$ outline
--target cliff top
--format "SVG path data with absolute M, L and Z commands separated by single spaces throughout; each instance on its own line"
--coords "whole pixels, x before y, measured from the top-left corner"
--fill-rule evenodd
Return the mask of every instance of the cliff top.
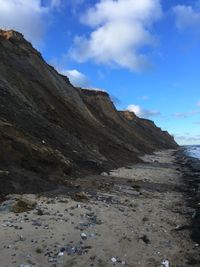
M 108 97 L 110 97 L 109 95 L 105 90 L 96 88 L 83 88 L 79 87 L 78 89 L 82 90 L 81 91 L 81 93 L 88 95 L 100 95 Z
M 10 39 L 21 40 L 25 40 L 23 34 L 20 33 L 16 31 L 12 30 L 4 30 L 0 29 L 0 36 L 8 40 Z

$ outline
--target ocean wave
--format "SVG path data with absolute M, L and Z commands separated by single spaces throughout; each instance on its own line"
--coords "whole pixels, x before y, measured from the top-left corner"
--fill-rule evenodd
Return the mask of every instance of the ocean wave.
M 200 159 L 200 145 L 196 145 L 194 146 L 188 146 L 186 147 L 187 151 L 187 154 L 192 157 L 194 157 Z

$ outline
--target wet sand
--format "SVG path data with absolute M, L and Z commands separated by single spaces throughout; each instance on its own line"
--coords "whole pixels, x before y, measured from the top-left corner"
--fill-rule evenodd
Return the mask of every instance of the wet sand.
M 93 175 L 77 179 L 71 186 L 70 190 L 40 195 L 8 195 L 5 202 L 3 199 L 0 208 L 0 266 L 5 267 L 27 266 L 56 267 L 83 267 L 94 266 L 104 267 L 111 266 L 150 267 L 163 266 L 177 267 L 200 266 L 199 257 L 200 249 L 198 244 L 190 239 L 190 222 L 194 211 L 193 207 L 188 207 L 183 190 L 182 175 L 176 163 L 176 158 L 173 150 L 167 150 L 143 157 L 144 163 L 137 164 L 125 167 L 100 175 Z M 15 213 L 11 211 L 14 204 L 21 198 L 37 204 L 32 210 L 20 213 Z M 75 192 L 81 192 L 78 196 Z

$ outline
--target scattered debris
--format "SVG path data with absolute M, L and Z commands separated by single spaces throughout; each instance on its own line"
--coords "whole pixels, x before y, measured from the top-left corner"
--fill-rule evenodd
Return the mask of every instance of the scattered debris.
M 88 250 L 92 248 L 91 246 L 83 246 L 81 245 L 82 241 L 81 241 L 79 242 L 78 243 L 78 244 L 74 246 L 69 245 L 68 244 L 65 248 L 66 253 L 70 256 L 72 256 L 76 254 L 77 255 L 82 255 L 88 252 Z
M 94 185 L 97 191 L 87 188 L 87 194 L 83 191 L 76 193 L 72 189 L 69 194 L 64 193 L 56 196 L 36 195 L 7 195 L 5 201 L 3 196 L 0 208 L 7 206 L 11 208 L 17 205 L 17 212 L 8 214 L 0 210 L 3 219 L 0 224 L 3 233 L 7 232 L 13 239 L 3 240 L 3 249 L 8 250 L 12 263 L 8 266 L 29 267 L 38 265 L 37 259 L 43 259 L 40 266 L 46 266 L 44 262 L 48 265 L 53 267 L 68 264 L 79 266 L 85 264 L 85 259 L 92 261 L 87 266 L 106 266 L 106 264 L 113 266 L 129 266 L 129 262 L 134 261 L 137 266 L 155 266 L 170 267 L 172 264 L 167 258 L 166 252 L 168 248 L 173 249 L 176 244 L 176 235 L 170 238 L 171 230 L 176 231 L 184 230 L 188 228 L 186 221 L 179 220 L 179 215 L 173 219 L 173 224 L 168 222 L 168 211 L 157 219 L 158 209 L 155 214 L 155 209 L 150 199 L 144 195 L 140 198 L 132 198 L 132 192 L 137 192 L 137 186 L 133 187 L 130 183 L 128 189 L 126 186 L 128 182 L 119 180 L 119 185 L 115 185 L 107 192 L 98 192 L 100 181 Z M 198 257 L 196 256 L 199 252 L 199 244 L 194 242 L 185 256 L 186 264 L 199 264 Z M 132 255 L 132 247 L 136 246 L 139 240 L 139 246 L 143 249 L 148 246 L 148 251 L 152 252 L 151 259 L 149 254 L 145 255 L 143 261 L 140 261 L 142 254 Z M 117 247 L 112 247 L 113 251 L 106 251 L 108 243 L 105 241 L 109 232 L 112 240 L 117 243 Z M 18 254 L 22 246 L 23 250 L 27 244 L 27 248 L 24 259 Z M 159 245 L 155 247 L 152 232 L 158 235 Z M 106 182 L 102 182 L 102 189 L 108 188 L 110 177 L 106 177 Z M 133 223 L 134 215 L 142 226 Z M 74 202 L 68 198 L 72 194 L 78 202 Z M 179 262 L 180 257 L 173 264 L 179 266 L 183 266 Z M 162 199 L 159 205 L 164 208 L 164 200 Z M 103 247 L 106 252 L 106 254 L 99 252 Z M 37 205 L 28 200 L 37 200 Z M 31 207 L 34 207 L 34 211 L 30 213 Z M 26 207 L 26 213 L 18 214 L 24 211 Z M 122 222 L 124 227 L 118 227 Z M 26 263 L 20 265 L 18 261 Z M 91 202 L 85 202 L 90 198 Z M 117 249 L 123 247 L 123 251 Z M 160 232 L 156 232 L 158 228 Z M 152 246 L 148 244 L 152 242 Z M 181 237 L 182 232 L 179 232 Z
M 161 263 L 163 267 L 170 267 L 170 264 L 168 260 L 163 260 L 162 263 Z
M 175 231 L 179 231 L 191 229 L 192 227 L 192 225 L 181 225 L 183 226 L 178 225 L 177 227 L 176 225 Z

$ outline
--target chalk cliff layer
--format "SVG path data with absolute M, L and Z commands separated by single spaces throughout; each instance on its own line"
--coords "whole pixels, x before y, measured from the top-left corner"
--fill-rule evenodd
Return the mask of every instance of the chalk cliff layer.
M 0 193 L 23 192 L 36 192 L 50 189 L 72 176 L 83 175 L 89 172 L 100 172 L 109 168 L 113 168 L 130 163 L 140 161 L 139 155 L 143 153 L 149 153 L 156 149 L 169 148 L 176 148 L 177 144 L 169 134 L 156 127 L 153 122 L 137 118 L 134 113 L 122 111 L 118 112 L 106 92 L 88 90 L 73 87 L 68 78 L 60 74 L 52 67 L 45 62 L 39 52 L 33 48 L 31 44 L 27 42 L 21 34 L 14 31 L 0 31 L 0 160 L 0 180 L 1 184 Z

